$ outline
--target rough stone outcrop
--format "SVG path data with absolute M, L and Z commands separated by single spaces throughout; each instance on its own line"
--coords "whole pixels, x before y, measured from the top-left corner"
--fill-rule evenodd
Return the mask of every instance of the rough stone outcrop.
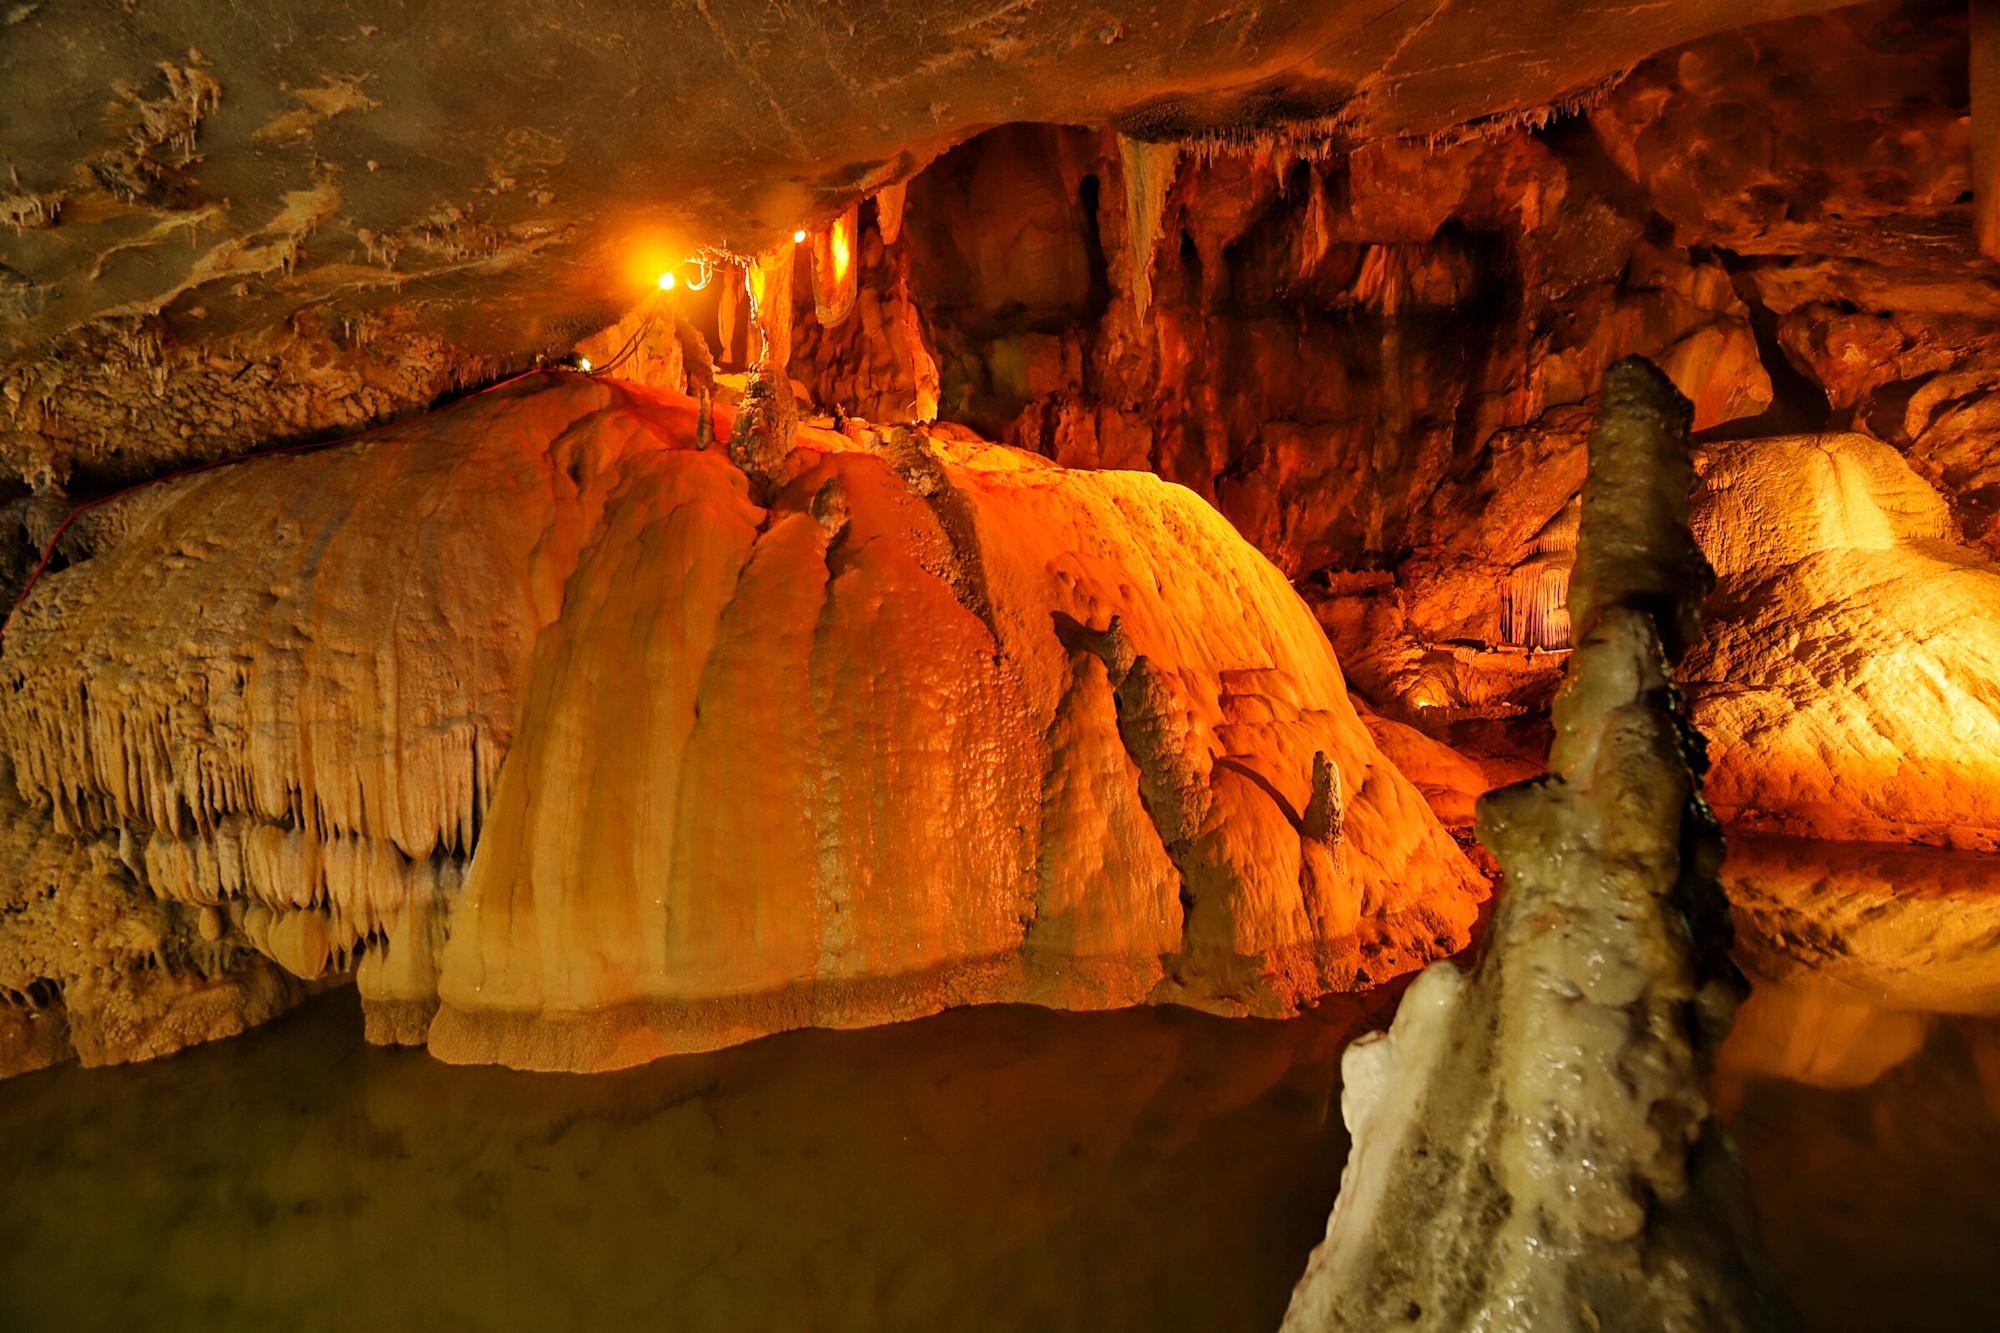
M 1216 143 L 1295 135 L 1314 142 L 1450 133 L 1462 125 L 1538 113 L 1594 89 L 1658 48 L 1753 19 L 1829 8 L 1828 0 L 1625 0 L 1580 13 L 1566 0 L 1463 0 L 1388 8 L 1362 0 L 1289 0 L 1223 15 L 1201 1 L 998 7 L 954 0 L 916 6 L 833 4 L 781 11 L 739 0 L 661 9 L 556 14 L 530 0 L 455 0 L 365 15 L 300 3 L 222 10 L 204 0 L 160 0 L 141 15 L 34 2 L 9 9 L 0 50 L 0 122 L 11 172 L 0 186 L 0 357 L 35 353 L 88 320 L 168 311 L 176 326 L 216 342 L 333 302 L 355 315 L 391 306 L 479 353 L 555 352 L 567 326 L 613 312 L 700 245 L 754 251 L 903 179 L 972 130 L 1009 120 L 1117 124 L 1144 140 Z
M 0 785 L 0 1078 L 75 1057 L 90 1066 L 156 1057 L 198 1042 L 229 1036 L 278 1015 L 316 988 L 261 955 L 243 938 L 225 939 L 213 909 L 156 898 L 119 857 L 116 834 L 89 839 L 64 838 L 51 827 L 47 812 L 22 805 L 10 775 Z
M 1720 885 L 1721 836 L 1700 800 L 1700 742 L 1681 719 L 1668 660 L 1690 631 L 1708 581 L 1685 522 L 1694 476 L 1687 437 L 1691 408 L 1653 366 L 1631 359 L 1612 367 L 1591 448 L 1571 606 L 1579 639 L 1555 708 L 1556 736 L 1546 776 L 1483 797 L 1477 831 L 1507 873 L 1483 960 L 1469 978 L 1447 963 L 1426 970 L 1406 995 L 1391 1031 L 1358 1041 L 1343 1058 L 1343 1108 L 1354 1142 L 1325 1242 L 1315 1250 L 1283 1326 L 1291 1333 L 1341 1329 L 1528 1330 L 1782 1329 L 1791 1325 L 1772 1277 L 1759 1263 L 1743 1183 L 1706 1098 L 1706 1079 L 1739 997 Z
M 699 448 L 693 401 L 600 379 L 538 376 L 345 447 L 203 473 L 119 501 L 99 549 L 41 581 L 5 633 L 0 729 L 35 838 L 89 853 L 144 911 L 185 915 L 201 940 L 312 979 L 354 968 L 377 1040 L 423 1041 L 446 1058 L 594 1070 L 806 1024 L 866 1024 L 986 999 L 1101 1007 L 1168 999 L 1235 1013 L 1285 1014 L 1314 996 L 1383 979 L 1463 947 L 1484 883 L 1355 716 L 1325 637 L 1284 579 L 1196 497 L 1144 474 L 1074 473 L 1014 450 L 903 431 L 857 438 L 802 429 L 783 452 L 761 416 L 751 479 L 732 462 L 729 409 L 716 408 L 717 447 Z M 0 956 L 17 975 L 46 931 L 25 916 L 0 918 Z
M 1708 800 L 1732 827 L 1821 838 L 1930 843 L 1983 850 L 2000 848 L 2000 642 L 2000 566 L 1956 540 L 1947 504 L 1891 446 L 1861 435 L 1841 434 L 1744 441 L 1710 448 L 1694 506 L 1693 529 L 1720 577 L 1703 639 L 1681 666 L 1696 723 L 1709 740 Z

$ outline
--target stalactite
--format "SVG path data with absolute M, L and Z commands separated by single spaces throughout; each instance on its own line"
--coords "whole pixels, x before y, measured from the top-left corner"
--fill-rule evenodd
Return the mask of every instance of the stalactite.
M 923 326 L 918 304 L 911 298 L 908 288 L 907 261 L 899 269 L 896 315 L 901 343 L 910 359 L 914 394 L 914 419 L 920 423 L 934 422 L 938 414 L 941 387 L 939 368 Z
M 832 329 L 844 322 L 854 308 L 858 290 L 859 255 L 858 206 L 857 202 L 812 236 L 816 317 L 823 328 Z
M 1300 236 L 1301 256 L 1299 276 L 1303 279 L 1309 276 L 1327 256 L 1332 244 L 1332 225 L 1328 215 L 1327 188 L 1317 163 L 1309 165 L 1309 174 L 1306 224 Z
M 1975 237 L 1981 252 L 1991 259 L 2000 259 L 2000 0 L 1971 0 L 1971 47 L 1970 70 L 1971 114 L 1971 160 L 1975 200 Z
M 747 269 L 754 324 L 758 334 L 757 362 L 783 368 L 789 365 L 792 345 L 793 277 L 797 244 L 787 236 L 755 258 Z
M 674 335 L 681 348 L 688 394 L 704 400 L 712 395 L 715 387 L 715 361 L 704 336 L 687 318 L 677 315 L 674 322 Z
M 717 322 L 719 341 L 715 352 L 717 360 L 725 364 L 741 365 L 746 361 L 755 362 L 757 349 L 746 346 L 741 357 L 737 356 L 736 330 L 741 308 L 750 298 L 747 272 L 734 265 L 716 265 L 714 280 L 718 291 Z M 745 338 L 755 336 L 755 318 L 750 321 L 751 331 Z
M 1181 150 L 1177 144 L 1144 142 L 1121 134 L 1118 139 L 1125 188 L 1134 296 L 1140 316 L 1144 317 L 1151 304 L 1151 275 L 1168 193 L 1177 173 Z
M 907 197 L 908 181 L 885 187 L 876 195 L 877 225 L 884 246 L 894 245 L 900 236 Z
M 1501 587 L 1502 637 L 1507 644 L 1551 650 L 1567 649 L 1571 644 L 1571 626 L 1567 606 L 1567 593 L 1572 561 L 1564 557 L 1537 557 L 1511 571 Z
M 1511 571 L 1501 585 L 1501 628 L 1504 643 L 1552 651 L 1571 647 L 1571 624 L 1567 606 L 1569 581 L 1574 564 L 1581 514 L 1581 497 L 1575 497 L 1544 525 L 1530 542 L 1530 557 Z

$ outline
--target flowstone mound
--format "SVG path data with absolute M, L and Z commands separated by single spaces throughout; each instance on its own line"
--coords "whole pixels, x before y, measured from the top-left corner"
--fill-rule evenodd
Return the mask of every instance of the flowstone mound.
M 2000 702 L 1992 688 L 2000 668 L 2000 570 L 1987 555 L 1957 542 L 1947 502 L 1891 446 L 1858 434 L 1756 439 L 1712 448 L 1694 504 L 1693 529 L 1720 576 L 1704 638 L 1682 665 L 1696 723 L 1711 744 L 1707 797 L 1731 828 L 1824 839 L 1923 843 L 1983 851 L 2000 850 Z
M 898 432 L 759 437 L 755 478 L 732 463 L 727 409 L 716 409 L 716 446 L 699 449 L 694 402 L 606 381 L 540 375 L 338 450 L 250 463 L 141 491 L 95 522 L 96 553 L 41 581 L 6 633 L 0 738 L 19 782 L 23 837 L 85 861 L 151 915 L 158 966 L 218 987 L 269 958 L 303 979 L 355 970 L 375 1040 L 425 1042 L 444 1058 L 589 1071 L 796 1027 L 884 1022 L 967 1002 L 1025 1000 L 1081 1009 L 1170 1000 L 1232 1013 L 1285 1014 L 1318 995 L 1377 982 L 1463 947 L 1485 884 L 1355 715 L 1324 634 L 1281 575 L 1193 494 L 1140 473 L 1072 473 L 1015 450 Z M 47 931 L 17 914 L 0 920 L 0 985 L 47 1000 Z M 51 873 L 50 901 L 79 890 Z
M 1447 963 L 1428 968 L 1406 995 L 1390 1032 L 1357 1041 L 1343 1057 L 1343 1112 L 1354 1141 L 1325 1240 L 1313 1253 L 1283 1325 L 1291 1333 L 1337 1330 L 1766 1330 L 1792 1326 L 1747 1214 L 1747 1189 L 1706 1097 L 1707 1079 L 1742 992 L 1729 958 L 1730 917 L 1718 880 L 1721 834 L 1700 799 L 1701 739 L 1687 727 L 1668 664 L 1692 642 L 1710 573 L 1688 530 L 1691 406 L 1650 363 L 1631 357 L 1612 366 L 1593 438 L 1569 603 L 1577 641 L 1554 712 L 1556 734 L 1546 775 L 1481 797 L 1477 832 L 1507 873 L 1483 960 L 1469 978 Z

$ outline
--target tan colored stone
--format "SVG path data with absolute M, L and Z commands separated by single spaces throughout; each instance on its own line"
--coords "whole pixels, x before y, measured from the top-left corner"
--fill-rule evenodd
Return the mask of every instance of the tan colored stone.
M 1704 639 L 1683 665 L 1697 723 L 1711 743 L 1707 798 L 1733 827 L 1825 838 L 1920 842 L 1991 850 L 2000 846 L 2000 706 L 1990 687 L 2000 672 L 2000 568 L 1953 540 L 1945 502 L 1890 447 L 1859 435 L 1837 435 L 1750 441 L 1712 449 L 1695 507 L 1694 528 L 1720 577 Z
M 1083 1008 L 1169 999 L 1234 1013 L 1284 1014 L 1317 995 L 1388 977 L 1463 946 L 1484 884 L 1355 715 L 1323 633 L 1281 575 L 1198 498 L 1142 473 L 1077 473 L 989 444 L 800 430 L 789 454 L 766 449 L 755 488 L 722 446 L 699 449 L 692 400 L 560 374 L 518 384 L 357 445 L 208 474 L 154 492 L 98 554 L 44 580 L 7 636 L 0 734 L 53 836 L 116 839 L 154 896 L 229 915 L 221 942 L 313 979 L 355 966 L 380 1039 L 404 1041 L 441 998 L 428 1040 L 446 1058 L 592 1070 L 801 1025 L 874 1023 L 980 1000 L 1036 999 Z

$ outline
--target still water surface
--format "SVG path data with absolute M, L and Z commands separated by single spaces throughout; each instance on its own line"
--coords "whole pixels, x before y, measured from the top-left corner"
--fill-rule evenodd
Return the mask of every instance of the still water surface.
M 1290 1022 L 1227 1021 L 1169 1008 L 1071 1015 L 1024 1007 L 970 1009 L 873 1031 L 791 1033 L 732 1050 L 590 1078 L 444 1066 L 417 1052 L 366 1047 L 353 992 L 330 993 L 260 1031 L 147 1065 L 92 1071 L 67 1066 L 0 1083 L 0 1327 L 15 1333 L 154 1330 L 493 1330 L 1273 1330 L 1334 1197 L 1346 1145 L 1337 1110 L 1338 1054 L 1351 1037 L 1384 1021 L 1386 997 L 1348 1001 Z M 1817 1333 L 1920 1327 L 1935 1333 L 2000 1329 L 2000 1031 L 1989 1020 L 1924 1020 L 1914 1053 L 1859 1087 L 1811 1088 L 1737 1060 L 1726 1097 L 1776 1261 Z

